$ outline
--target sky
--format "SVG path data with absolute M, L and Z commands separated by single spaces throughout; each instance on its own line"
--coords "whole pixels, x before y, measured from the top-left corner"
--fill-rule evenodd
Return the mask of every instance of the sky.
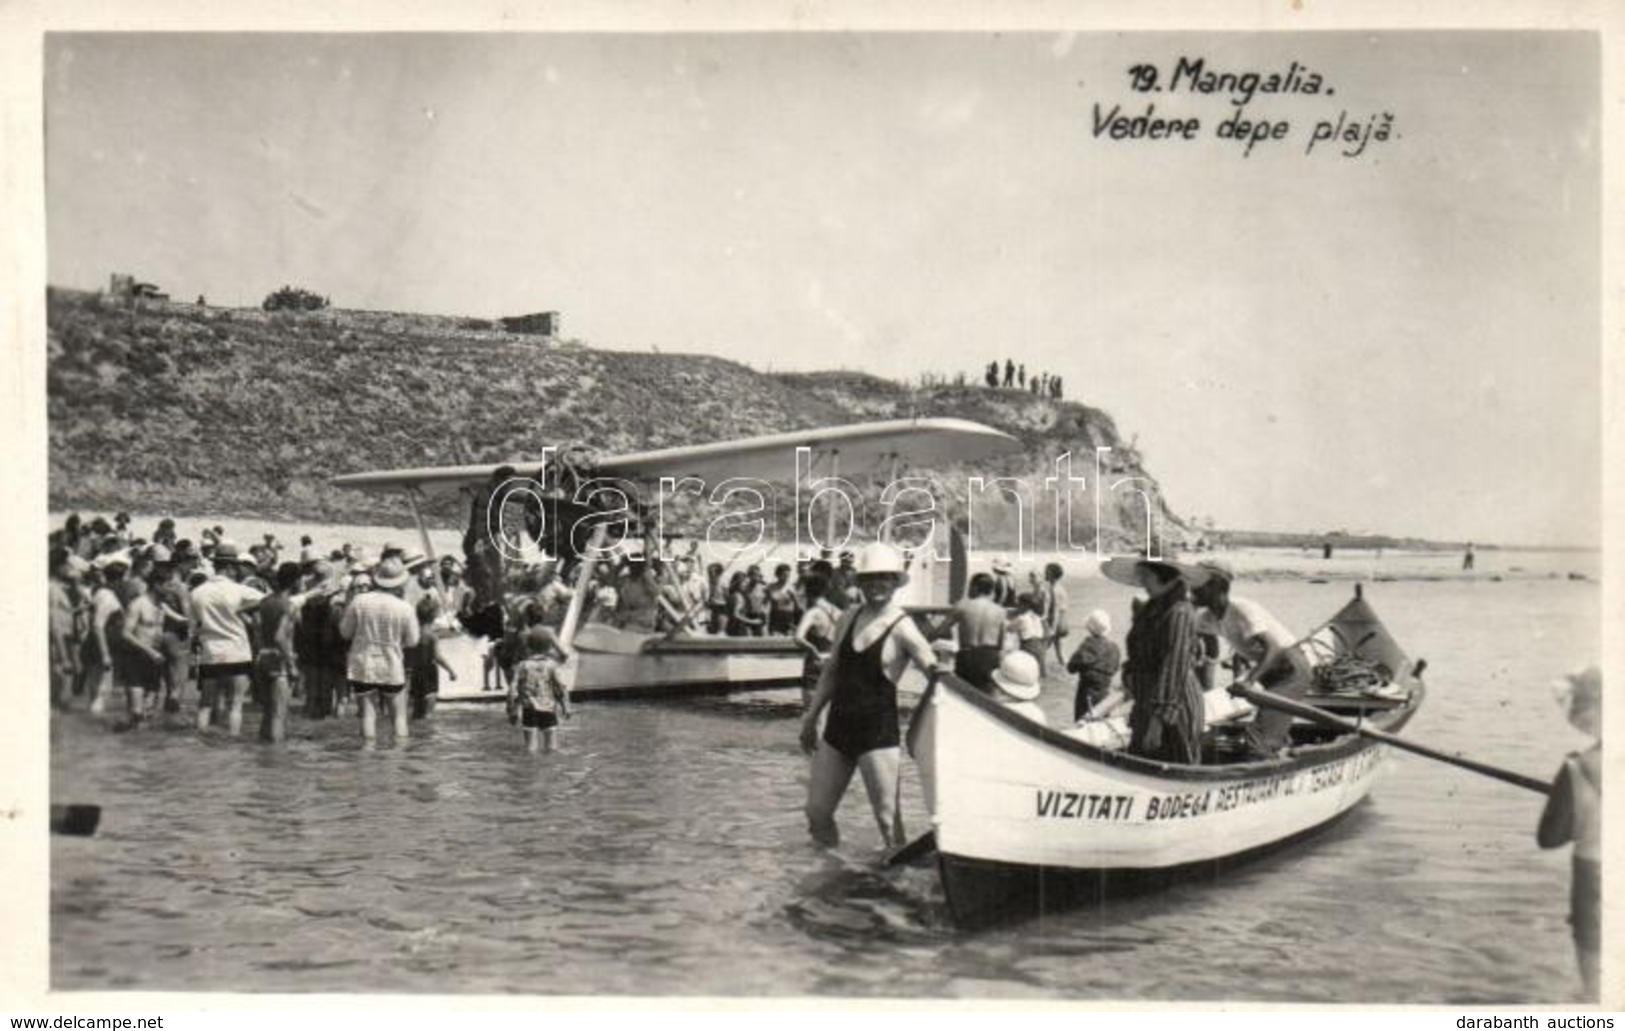
M 1281 33 L 528 35 L 51 34 L 45 52 L 48 277 L 54 285 L 98 289 L 115 270 L 221 305 L 254 305 L 284 282 L 314 289 L 340 306 L 482 316 L 560 310 L 565 334 L 600 348 L 713 353 L 771 370 L 856 369 L 894 377 L 979 372 L 994 357 L 1063 376 L 1068 397 L 1106 410 L 1137 444 L 1174 511 L 1231 528 L 1367 532 L 1531 544 L 1600 544 L 1600 69 L 1597 37 L 1583 33 Z M 1195 93 L 1171 78 L 1181 57 L 1215 71 L 1319 74 L 1322 93 L 1255 94 L 1242 117 L 1287 122 L 1286 138 L 1244 149 L 1213 134 L 1238 108 L 1228 92 Z M 1201 120 L 1196 141 L 1112 140 L 1093 131 L 1105 111 L 1140 113 L 1151 103 L 1159 115 Z M 1387 114 L 1391 137 L 1347 158 L 1332 144 L 1304 152 L 1319 121 L 1366 124 Z M 1161 92 L 1135 93 L 1129 68 L 1156 67 Z

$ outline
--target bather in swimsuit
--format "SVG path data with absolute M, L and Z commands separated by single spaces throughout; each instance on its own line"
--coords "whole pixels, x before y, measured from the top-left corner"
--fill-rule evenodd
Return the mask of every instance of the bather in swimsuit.
M 901 740 L 895 684 L 887 677 L 882 664 L 884 643 L 903 616 L 899 616 L 866 648 L 859 652 L 852 647 L 855 620 L 836 652 L 835 686 L 823 735 L 824 741 L 851 760 L 876 749 L 899 747 Z

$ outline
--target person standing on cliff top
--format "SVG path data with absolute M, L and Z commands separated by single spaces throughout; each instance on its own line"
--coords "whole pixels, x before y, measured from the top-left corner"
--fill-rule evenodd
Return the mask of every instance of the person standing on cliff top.
M 1005 362 L 1003 385 L 1006 388 L 1012 387 L 1015 375 L 1015 366 L 1012 360 L 1007 358 Z

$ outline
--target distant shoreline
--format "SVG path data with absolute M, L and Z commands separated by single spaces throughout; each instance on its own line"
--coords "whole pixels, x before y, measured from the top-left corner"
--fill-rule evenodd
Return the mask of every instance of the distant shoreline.
M 1210 537 L 1232 548 L 1322 549 L 1328 543 L 1336 550 L 1440 552 L 1463 552 L 1470 542 L 1475 551 L 1521 551 L 1601 553 L 1602 545 L 1497 543 L 1484 541 L 1441 541 L 1423 538 L 1368 535 L 1323 534 L 1238 530 L 1213 530 Z

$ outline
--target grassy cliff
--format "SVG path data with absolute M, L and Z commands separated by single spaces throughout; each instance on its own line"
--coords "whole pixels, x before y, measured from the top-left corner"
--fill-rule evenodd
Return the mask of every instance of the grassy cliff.
M 603 351 L 495 331 L 478 321 L 445 317 L 335 310 L 295 314 L 145 301 L 131 307 L 94 294 L 51 290 L 48 308 L 49 492 L 52 507 L 389 523 L 403 518 L 399 501 L 330 487 L 330 475 L 376 468 L 496 461 L 537 455 L 544 444 L 581 443 L 602 454 L 688 444 L 837 423 L 936 414 L 984 422 L 1018 436 L 1026 451 L 973 470 L 938 469 L 945 491 L 962 505 L 967 475 L 1018 476 L 1035 493 L 1026 533 L 1053 534 L 1052 508 L 1041 488 L 1056 456 L 1070 449 L 1091 477 L 1095 447 L 1113 447 L 1112 480 L 1133 475 L 1152 483 L 1103 411 L 1011 390 L 946 386 L 918 389 L 859 373 L 768 374 L 710 356 Z M 1134 494 L 1103 495 L 1101 530 L 1111 542 L 1144 538 L 1144 503 Z M 1007 505 L 987 501 L 977 506 L 978 546 L 1013 547 L 1015 518 Z M 1095 529 L 1093 500 L 1074 505 L 1074 541 Z M 1155 489 L 1158 529 L 1172 525 Z

